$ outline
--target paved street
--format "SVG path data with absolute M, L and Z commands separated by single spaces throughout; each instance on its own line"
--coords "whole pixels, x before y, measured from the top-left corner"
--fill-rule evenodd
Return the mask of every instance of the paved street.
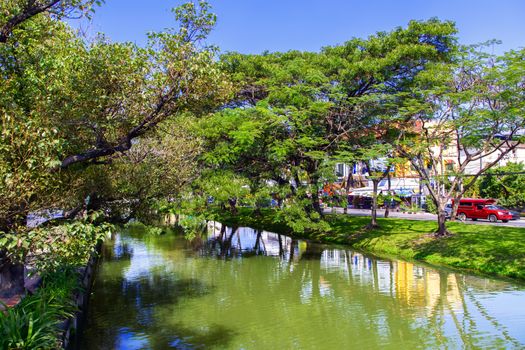
M 437 220 L 437 215 L 423 212 L 424 213 L 409 214 L 400 212 L 390 211 L 389 217 L 394 218 L 400 218 L 414 220 Z M 514 220 L 507 223 L 498 222 L 496 223 L 492 223 L 487 220 L 480 220 L 476 221 L 468 220 L 464 222 L 468 224 L 489 225 L 493 225 L 513 227 L 520 227 L 525 228 L 525 219 L 520 220 Z M 348 215 L 361 216 L 369 216 L 371 211 L 368 209 L 348 209 Z M 384 217 L 384 209 L 378 209 L 378 217 Z M 343 214 L 343 208 L 339 207 L 340 208 L 336 208 L 337 213 Z M 325 213 L 329 213 L 333 210 L 330 208 L 325 209 Z

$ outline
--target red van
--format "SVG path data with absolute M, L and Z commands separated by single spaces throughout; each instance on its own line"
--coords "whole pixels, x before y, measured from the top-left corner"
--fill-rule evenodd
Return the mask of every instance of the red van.
M 482 219 L 487 219 L 492 222 L 497 222 L 499 219 L 503 222 L 507 222 L 513 218 L 510 212 L 495 205 L 496 200 L 492 199 L 479 199 L 465 198 L 460 200 L 457 212 L 457 217 L 461 220 L 465 220 L 469 218 L 473 220 Z

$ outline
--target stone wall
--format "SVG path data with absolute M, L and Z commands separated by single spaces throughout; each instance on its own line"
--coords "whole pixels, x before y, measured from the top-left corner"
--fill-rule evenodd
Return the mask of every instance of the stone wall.
M 64 330 L 61 338 L 63 349 L 71 349 L 75 344 L 75 337 L 81 326 L 86 313 L 92 285 L 96 270 L 98 259 L 101 249 L 102 244 L 100 243 L 97 247 L 96 252 L 90 259 L 87 265 L 79 270 L 81 278 L 80 288 L 78 292 L 73 296 L 75 304 L 78 310 L 72 317 L 64 321 L 61 327 Z

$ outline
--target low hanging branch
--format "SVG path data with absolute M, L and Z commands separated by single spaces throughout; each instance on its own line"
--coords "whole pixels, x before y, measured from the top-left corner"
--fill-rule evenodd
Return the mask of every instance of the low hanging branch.
M 164 110 L 167 104 L 174 101 L 177 95 L 172 89 L 165 95 L 160 98 L 154 110 L 143 119 L 142 122 L 133 128 L 125 135 L 121 138 L 119 142 L 113 145 L 108 145 L 104 147 L 100 147 L 73 155 L 66 157 L 62 162 L 60 166 L 63 169 L 77 163 L 81 163 L 112 155 L 116 153 L 122 153 L 131 149 L 132 145 L 132 140 L 145 134 L 146 132 L 154 127 L 166 117 Z

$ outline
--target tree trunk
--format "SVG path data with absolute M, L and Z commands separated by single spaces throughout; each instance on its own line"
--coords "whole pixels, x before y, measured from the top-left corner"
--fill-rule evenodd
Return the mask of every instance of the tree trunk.
M 438 217 L 438 229 L 435 235 L 439 237 L 442 237 L 448 235 L 448 232 L 446 228 L 446 216 L 444 212 L 439 212 Z
M 312 205 L 313 209 L 322 217 L 323 216 L 323 212 L 319 202 L 318 185 L 318 179 L 313 177 L 312 182 L 312 195 L 311 193 Z
M 454 198 L 454 203 L 452 207 L 451 215 L 450 220 L 452 221 L 456 221 L 456 217 L 460 201 L 461 200 L 461 196 L 458 196 Z
M 442 237 L 450 235 L 446 227 L 446 213 L 444 209 L 445 203 L 441 202 L 440 203 L 436 203 L 436 205 L 438 209 L 438 228 L 434 235 L 437 237 Z
M 375 179 L 372 180 L 373 184 L 372 204 L 371 211 L 371 221 L 369 225 L 366 227 L 369 229 L 377 228 L 379 226 L 377 222 L 377 192 L 379 180 Z
M 387 191 L 388 201 L 385 206 L 385 210 L 384 217 L 387 218 L 389 217 L 390 206 L 391 202 L 391 197 L 390 199 L 391 193 L 391 179 L 390 172 L 388 172 L 387 177 Z
M 253 249 L 256 255 L 257 253 L 258 255 L 260 247 L 260 243 L 262 232 L 262 230 L 257 230 L 256 241 Z
M 291 239 L 290 248 L 289 260 L 290 264 L 292 261 L 293 263 L 295 250 L 294 248 L 297 242 L 293 239 Z
M 230 206 L 230 210 L 232 214 L 236 215 L 238 212 L 236 205 L 237 201 L 237 199 L 235 198 L 229 198 L 228 201 Z
M 350 174 L 348 174 L 347 179 L 345 186 L 345 189 L 347 193 L 349 192 L 350 188 L 351 188 L 355 187 L 353 175 L 353 163 L 351 163 L 352 169 L 350 172 Z

